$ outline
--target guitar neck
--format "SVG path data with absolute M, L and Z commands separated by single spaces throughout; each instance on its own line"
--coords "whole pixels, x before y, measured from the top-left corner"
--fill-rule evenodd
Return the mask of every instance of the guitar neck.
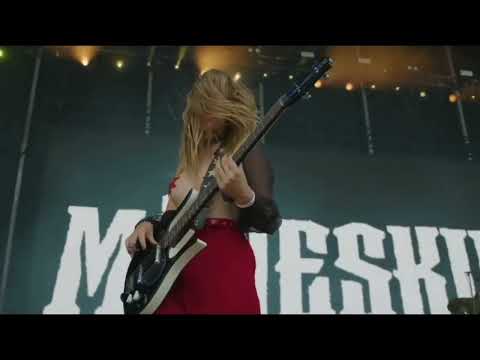
M 256 129 L 247 139 L 242 145 L 238 151 L 234 154 L 233 159 L 238 165 L 243 161 L 248 154 L 273 126 L 275 122 L 283 112 L 285 108 L 283 104 L 282 99 L 279 99 L 272 107 L 265 116 L 263 120 L 257 125 Z
M 234 161 L 238 164 L 240 164 L 263 136 L 271 129 L 275 122 L 284 111 L 288 107 L 300 99 L 304 93 L 314 86 L 314 83 L 330 69 L 334 61 L 329 58 L 324 58 L 314 65 L 311 72 L 307 75 L 301 83 L 293 87 L 276 102 L 257 126 L 255 131 L 250 135 L 240 148 L 233 156 Z M 213 176 L 208 176 L 203 184 L 199 194 L 197 198 L 176 223 L 169 233 L 166 243 L 170 246 L 179 240 L 184 231 L 186 231 L 186 226 L 191 224 L 199 213 L 208 203 L 218 190 L 218 186 Z

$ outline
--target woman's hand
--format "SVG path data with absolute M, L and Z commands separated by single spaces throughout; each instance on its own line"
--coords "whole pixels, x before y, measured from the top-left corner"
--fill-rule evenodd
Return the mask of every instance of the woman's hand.
M 125 244 L 128 252 L 131 256 L 138 250 L 139 250 L 139 246 L 136 244 L 139 244 L 141 249 L 145 250 L 150 243 L 154 245 L 158 244 L 154 238 L 153 233 L 154 228 L 152 223 L 146 221 L 139 224 L 135 230 L 127 239 Z
M 222 156 L 217 162 L 215 167 L 214 174 L 220 189 L 224 194 L 233 199 L 236 204 L 246 204 L 253 198 L 254 194 L 247 181 L 243 168 L 235 163 L 231 156 Z

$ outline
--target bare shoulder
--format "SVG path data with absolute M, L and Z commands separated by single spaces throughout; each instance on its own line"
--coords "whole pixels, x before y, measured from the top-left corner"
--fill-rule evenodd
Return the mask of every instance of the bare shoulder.
M 187 175 L 184 173 L 180 173 L 171 181 L 170 186 L 169 193 L 170 197 L 174 203 L 177 207 L 180 205 L 192 187 L 189 180 Z

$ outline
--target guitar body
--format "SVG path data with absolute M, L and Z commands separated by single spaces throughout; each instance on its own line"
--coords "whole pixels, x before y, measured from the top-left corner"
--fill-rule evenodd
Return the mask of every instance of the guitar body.
M 189 227 L 181 237 L 176 246 L 160 249 L 160 247 L 137 252 L 134 256 L 128 268 L 124 287 L 124 291 L 121 296 L 124 306 L 124 314 L 153 314 L 162 303 L 181 272 L 196 255 L 206 248 L 207 244 L 195 236 L 196 231 L 193 227 Z M 170 224 L 166 232 L 159 234 L 155 234 L 155 239 L 161 243 L 161 239 L 173 228 L 182 215 L 196 199 L 198 193 L 192 190 L 188 194 L 178 209 L 177 214 Z

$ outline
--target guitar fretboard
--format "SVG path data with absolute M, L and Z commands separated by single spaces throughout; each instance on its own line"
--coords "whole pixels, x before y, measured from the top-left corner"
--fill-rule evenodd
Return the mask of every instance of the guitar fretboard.
M 298 100 L 307 91 L 314 86 L 314 83 L 330 69 L 334 61 L 329 58 L 323 58 L 320 62 L 314 65 L 312 70 L 304 80 L 298 86 L 297 84 L 288 92 L 281 97 L 271 108 L 265 116 L 259 123 L 256 129 L 247 139 L 237 152 L 233 156 L 234 161 L 239 164 L 243 161 L 246 156 L 261 138 L 268 132 L 284 110 Z M 198 196 L 188 209 L 183 213 L 181 218 L 175 224 L 167 236 L 165 243 L 169 246 L 175 246 L 187 229 L 187 225 L 191 225 L 198 214 L 206 205 L 218 190 L 216 179 L 212 176 L 208 176 L 202 187 Z

